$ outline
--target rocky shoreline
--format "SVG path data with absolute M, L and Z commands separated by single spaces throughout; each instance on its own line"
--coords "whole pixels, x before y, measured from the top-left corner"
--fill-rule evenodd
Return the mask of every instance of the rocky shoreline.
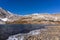
M 34 30 L 29 32 L 30 33 L 23 34 L 19 34 L 10 36 L 7 40 L 60 40 L 60 26 L 45 26 L 45 28 L 43 29 Z

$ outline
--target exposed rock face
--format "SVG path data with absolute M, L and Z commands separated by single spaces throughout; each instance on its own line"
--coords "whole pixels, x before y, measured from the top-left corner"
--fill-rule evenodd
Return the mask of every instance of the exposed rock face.
M 1 20 L 0 19 L 0 24 L 5 24 L 5 22 Z
M 19 34 L 11 36 L 6 40 L 60 40 L 60 26 L 45 26 L 45 29 L 35 30 L 32 31 L 26 34 Z
M 6 11 L 4 9 L 0 8 L 0 18 L 4 18 L 9 16 L 10 14 Z
M 12 22 L 12 21 L 17 20 L 21 17 L 19 15 L 12 14 L 11 12 L 5 10 L 3 8 L 0 7 L 0 19 L 1 21 L 0 21 L 0 24 L 2 23 L 3 25 L 4 23 L 6 24 L 5 22 L 7 21 Z M 18 18 L 18 19 L 17 18 Z M 3 22 L 2 22 L 3 21 Z

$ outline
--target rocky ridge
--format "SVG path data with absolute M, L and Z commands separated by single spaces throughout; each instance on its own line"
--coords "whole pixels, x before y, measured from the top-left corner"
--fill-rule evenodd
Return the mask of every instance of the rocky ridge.
M 20 16 L 18 15 L 16 15 L 8 11 L 3 9 L 3 8 L 0 7 L 0 21 L 1 19 L 0 24 L 7 24 L 4 22 L 8 21 L 11 22 L 17 20 L 17 17 L 19 20 Z M 2 21 L 3 21 L 3 22 L 2 23 Z
M 37 15 L 33 14 L 31 15 L 23 16 L 18 20 L 11 22 L 6 22 L 9 24 L 60 24 L 60 14 L 35 14 Z

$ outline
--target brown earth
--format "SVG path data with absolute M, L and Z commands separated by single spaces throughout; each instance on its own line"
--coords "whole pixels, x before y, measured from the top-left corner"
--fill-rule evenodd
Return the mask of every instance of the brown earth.
M 16 21 L 10 22 L 7 21 L 6 24 L 60 24 L 60 21 L 55 21 L 49 20 L 51 21 L 41 20 L 34 20 L 32 21 L 30 20 L 21 19 Z

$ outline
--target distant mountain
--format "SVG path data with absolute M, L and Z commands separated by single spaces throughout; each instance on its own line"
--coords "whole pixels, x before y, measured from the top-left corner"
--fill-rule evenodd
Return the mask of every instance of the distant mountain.
M 11 21 L 11 22 L 15 20 L 19 19 L 20 16 L 12 13 L 11 12 L 7 11 L 0 7 L 0 19 L 1 21 L 0 22 L 2 22 L 3 21 L 3 23 L 2 24 L 5 24 L 6 21 Z M 0 24 L 1 24 L 1 23 Z
M 0 18 L 4 18 L 9 16 L 10 14 L 2 8 L 0 6 Z
M 60 14 L 31 14 L 29 15 L 25 15 L 23 16 L 18 20 L 12 22 L 8 22 L 6 23 L 15 24 L 60 24 Z
M 60 24 L 60 14 L 38 14 L 38 13 L 30 14 L 30 15 L 17 15 L 17 14 L 14 14 L 6 10 L 5 10 L 4 9 L 0 7 L 0 19 L 1 21 L 0 22 L 2 22 L 2 24 Z M 1 23 L 0 24 L 1 24 Z

